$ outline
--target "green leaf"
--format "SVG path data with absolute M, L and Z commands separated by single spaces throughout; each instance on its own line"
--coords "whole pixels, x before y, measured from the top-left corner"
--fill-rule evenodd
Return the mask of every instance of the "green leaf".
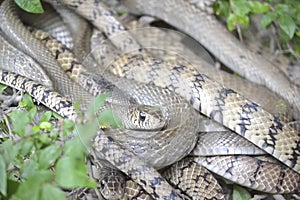
M 40 197 L 42 189 L 45 183 L 49 183 L 51 182 L 53 178 L 53 174 L 49 171 L 48 170 L 46 171 L 42 170 L 44 171 L 38 171 L 32 176 L 27 180 L 21 184 L 20 185 L 17 191 L 12 197 L 11 199 L 14 200 L 26 199 L 35 200 L 39 200 L 42 198 Z
M 111 94 L 109 93 L 103 93 L 105 94 L 101 94 L 96 97 L 89 106 L 87 113 L 88 116 L 92 116 L 95 115 L 100 108 L 102 106 L 103 106 L 107 98 L 111 96 Z
M 42 144 L 47 145 L 51 143 L 51 139 L 49 138 L 48 134 L 42 134 L 38 137 L 40 138 L 38 138 L 41 143 L 41 146 Z
M 285 4 L 277 4 L 275 7 L 275 12 L 280 15 L 288 14 L 289 13 L 291 8 L 287 5 Z
M 34 144 L 33 140 L 30 138 L 26 139 L 25 139 L 16 144 L 16 145 L 19 150 L 19 155 L 22 156 L 27 156 L 30 152 Z
M 120 9 L 118 12 L 118 16 L 122 16 L 122 15 L 126 14 L 127 11 L 124 9 Z
M 65 193 L 63 191 L 56 187 L 50 184 L 47 184 L 47 183 L 43 185 L 42 189 L 41 200 L 54 200 L 52 199 L 59 200 L 66 200 Z
M 234 183 L 233 191 L 233 195 L 232 199 L 235 200 L 247 200 L 251 199 L 251 196 L 247 190 L 235 184 Z
M 10 199 L 11 196 L 16 193 L 19 187 L 20 183 L 16 181 L 8 179 L 7 182 L 7 198 L 5 199 Z
M 66 119 L 65 119 L 63 121 L 63 132 L 59 135 L 62 137 L 66 137 L 70 135 L 74 129 L 75 125 L 75 124 L 72 120 Z
M 58 159 L 62 152 L 61 148 L 60 147 L 53 144 L 40 151 L 39 154 L 38 159 L 39 157 L 39 169 L 46 169 L 53 165 L 57 159 Z
M 297 31 L 296 34 L 297 37 L 300 37 L 300 31 Z
M 4 157 L 0 154 L 0 193 L 4 195 L 5 197 L 7 194 L 7 181 L 6 166 Z
M 35 160 L 31 159 L 27 160 L 24 164 L 21 169 L 22 174 L 22 178 L 27 179 L 34 175 L 38 168 L 38 166 Z
M 105 109 L 107 110 L 102 111 L 98 116 L 99 125 L 103 127 L 107 127 L 118 128 L 121 123 L 122 125 L 122 121 L 116 117 L 115 116 L 112 112 L 113 111 L 109 109 Z
M 41 116 L 40 122 L 49 122 L 50 118 L 51 120 L 52 112 L 50 111 L 45 111 L 47 112 L 43 113 L 42 118 Z
M 57 119 L 61 119 L 64 118 L 55 112 L 52 113 L 55 118 Z
M 272 12 L 270 12 L 268 13 L 262 17 L 260 24 L 260 27 L 265 29 L 266 28 L 275 20 L 277 16 L 276 13 Z
M 85 155 L 86 149 L 83 145 L 79 137 L 75 137 L 74 139 L 65 143 L 63 151 L 65 155 L 76 158 L 77 159 L 84 159 L 86 154 Z
M 0 153 L 3 157 L 4 160 L 6 164 L 6 166 L 10 166 L 9 165 L 15 158 L 18 152 L 18 151 L 16 147 L 12 141 L 8 140 L 9 141 L 6 141 L 1 144 L 0 145 Z
M 30 109 L 30 108 L 34 107 L 34 105 L 33 100 L 31 96 L 25 93 L 22 98 L 23 99 L 19 102 L 19 106 L 22 108 L 26 108 Z
M 36 125 L 35 124 L 32 128 L 32 135 L 34 135 L 38 133 L 39 133 L 40 129 L 40 127 Z
M 66 119 L 64 119 L 63 124 L 64 129 L 68 131 L 72 131 L 74 128 L 75 124 L 72 120 Z
M 35 106 L 31 108 L 28 112 L 28 114 L 30 121 L 33 121 L 35 114 L 36 116 L 37 111 L 37 107 Z
M 48 130 L 48 131 L 52 130 L 52 124 L 49 122 L 44 121 L 42 122 L 41 122 L 39 126 L 41 129 Z
M 282 31 L 286 33 L 290 39 L 292 39 L 296 30 L 296 25 L 292 18 L 290 16 L 286 15 L 280 15 L 278 19 L 278 23 Z
M 269 9 L 269 5 L 266 3 L 262 3 L 258 1 L 249 1 L 248 3 L 251 9 L 252 14 L 253 13 L 257 13 L 262 14 L 267 12 L 271 9 Z
M 230 5 L 228 1 L 216 1 L 213 6 L 215 14 L 218 16 L 223 16 L 227 17 L 229 15 L 230 11 Z
M 15 0 L 16 4 L 21 8 L 26 11 L 32 13 L 43 13 L 44 11 L 41 4 L 40 0 Z
M 248 14 L 251 10 L 251 8 L 248 2 L 249 1 L 243 0 L 231 0 L 230 2 L 232 9 L 235 14 L 236 15 L 242 17 Z
M 8 87 L 6 85 L 2 84 L 0 84 L 0 93 L 1 93 Z
M 87 165 L 86 167 L 85 163 L 83 159 L 76 159 L 72 157 L 68 156 L 69 157 L 64 157 L 59 160 L 55 166 L 55 180 L 60 186 L 65 188 L 82 187 L 94 188 L 97 187 L 95 180 L 89 178 L 87 174 L 88 174 Z
M 13 110 L 9 115 L 10 118 L 13 124 L 13 129 L 12 127 L 13 132 L 19 135 L 20 136 L 24 136 L 26 126 L 31 122 L 31 121 L 28 116 L 24 111 L 18 110 Z
M 233 31 L 235 27 L 237 23 L 237 21 L 236 16 L 232 13 L 230 13 L 227 19 L 227 26 L 228 30 L 232 31 L 232 29 Z
M 100 128 L 98 123 L 96 119 L 90 119 L 89 121 L 84 124 L 80 124 L 76 126 L 76 132 L 78 135 L 82 144 L 83 145 L 87 148 L 89 148 L 91 145 L 91 140 L 96 134 L 99 129 Z
M 237 16 L 237 22 L 240 24 L 244 25 L 248 27 L 250 22 L 250 21 L 249 17 L 245 15 L 246 16 Z
M 82 113 L 80 109 L 81 101 L 77 100 L 78 101 L 75 101 L 74 105 L 73 103 L 74 107 L 74 108 L 76 112 L 77 113 L 79 118 L 82 119 L 83 117 Z

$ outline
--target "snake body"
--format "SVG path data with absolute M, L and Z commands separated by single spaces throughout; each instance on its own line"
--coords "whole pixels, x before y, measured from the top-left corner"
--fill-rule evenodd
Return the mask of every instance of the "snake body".
M 211 157 L 199 157 L 195 158 L 195 161 L 210 170 L 216 173 L 221 176 L 245 186 L 250 187 L 257 190 L 262 190 L 269 193 L 299 193 L 299 174 L 295 173 L 287 167 L 278 165 L 272 162 L 267 161 L 263 161 L 259 159 L 247 156 L 215 156 Z M 272 180 L 267 184 L 265 184 L 266 176 L 267 178 L 271 172 L 272 174 Z M 293 187 L 289 187 L 289 191 L 286 191 L 287 186 L 292 186 Z M 244 167 L 246 164 L 250 169 Z
M 294 129 L 281 121 L 277 118 L 265 111 L 258 105 L 245 99 L 231 89 L 226 89 L 203 74 L 201 74 L 189 67 L 184 65 L 168 63 L 161 60 L 153 59 L 146 57 L 141 54 L 128 54 L 118 59 L 111 65 L 111 70 L 114 74 L 141 82 L 152 82 L 161 87 L 168 87 L 187 99 L 193 106 L 194 108 L 249 140 L 299 173 L 300 169 L 300 162 L 298 149 L 300 148 L 300 137 Z M 141 66 L 144 68 L 142 73 L 139 71 Z M 184 85 L 185 89 L 182 88 Z
M 300 169 L 299 148 L 300 139 L 295 130 L 263 110 L 256 104 L 246 100 L 232 90 L 224 88 L 210 79 L 205 75 L 199 73 L 189 66 L 179 64 L 175 64 L 146 56 L 140 53 L 135 54 L 127 54 L 115 60 L 111 66 L 111 72 L 118 76 L 124 77 L 148 84 L 151 82 L 162 88 L 168 88 L 174 91 L 179 95 L 187 99 L 196 109 L 228 127 L 254 143 L 299 173 Z M 151 194 L 153 198 L 161 199 L 166 198 L 174 199 L 180 197 L 164 180 L 153 168 L 149 167 L 124 148 L 118 146 L 114 143 L 117 139 L 110 137 L 108 138 L 100 132 L 94 139 L 94 146 L 98 156 L 107 159 L 138 182 Z M 36 90 L 35 83 L 14 74 L 2 72 L 2 81 L 22 86 L 31 93 L 35 97 L 44 94 L 48 94 L 48 89 L 38 86 L 41 93 L 34 93 Z M 55 104 L 59 107 L 54 106 L 54 110 L 61 111 L 64 115 L 64 105 L 60 104 L 60 100 Z M 48 95 L 45 100 L 40 99 L 49 107 Z M 146 73 L 139 71 L 139 67 L 145 67 Z M 219 191 L 216 196 L 220 195 L 219 198 L 224 198 Z M 59 98 L 49 96 L 50 100 Z M 182 87 L 187 85 L 187 89 Z M 31 84 L 26 85 L 27 82 Z M 297 178 L 295 178 L 297 184 Z
M 264 85 L 287 100 L 293 107 L 295 118 L 299 118 L 299 114 L 300 106 L 298 98 L 300 95 L 300 89 L 295 85 L 291 84 L 289 80 L 278 69 L 263 58 L 261 56 L 250 51 L 235 38 L 218 22 L 214 16 L 207 13 L 206 5 L 211 5 L 213 1 L 200 1 L 176 0 L 164 1 L 162 5 L 160 1 L 148 1 L 147 3 L 137 0 L 129 0 L 124 3 L 133 13 L 141 14 L 142 13 L 154 16 L 162 19 L 177 28 L 187 33 L 203 45 L 226 65 L 230 67 L 235 71 L 244 77 L 256 83 Z M 202 5 L 206 8 L 204 9 L 199 5 Z
M 168 91 L 159 90 L 154 88 L 150 88 L 141 86 L 131 85 L 128 81 L 123 83 L 119 82 L 120 85 L 127 85 L 127 89 L 131 96 L 138 101 L 138 103 L 145 105 L 149 104 L 157 106 L 164 106 L 165 112 L 165 116 L 171 120 L 168 123 L 168 128 L 165 130 L 153 132 L 151 133 L 143 131 L 120 131 L 113 130 L 113 133 L 105 132 L 110 136 L 134 152 L 141 157 L 146 158 L 146 162 L 157 168 L 160 168 L 170 164 L 188 154 L 194 146 L 196 139 L 196 133 L 197 127 L 195 126 L 197 117 L 193 114 L 193 110 L 188 108 L 188 104 L 178 98 L 168 98 L 170 95 Z M 33 35 L 44 43 L 47 47 L 57 59 L 59 63 L 72 79 L 79 83 L 83 83 L 83 79 L 79 78 L 83 73 L 84 67 L 76 60 L 71 51 L 69 51 L 61 44 L 53 38 L 41 31 L 33 31 Z M 143 113 L 148 114 L 146 123 L 150 124 L 150 128 L 154 126 L 157 128 L 162 128 L 162 125 L 158 117 L 151 117 L 152 115 L 146 111 Z M 171 156 L 158 159 L 161 155 L 166 155 L 179 141 L 182 143 L 182 148 L 172 152 Z M 177 123 L 184 117 L 189 117 L 188 123 L 182 125 Z M 129 109 L 129 113 L 138 113 L 131 111 L 136 108 Z M 148 97 L 146 98 L 141 98 L 141 93 Z M 84 89 L 90 90 L 94 87 L 86 88 Z M 120 91 L 118 90 L 116 95 L 120 95 Z M 105 83 L 99 86 L 105 87 Z M 143 125 L 144 129 L 149 126 Z M 146 136 L 149 140 L 144 140 Z M 156 111 L 151 108 L 150 111 Z M 160 94 L 159 98 L 156 94 Z M 122 108 L 118 108 L 118 110 L 122 110 Z M 162 135 L 165 138 L 162 140 Z M 97 94 L 102 92 L 100 90 Z M 176 113 L 182 113 L 179 115 Z

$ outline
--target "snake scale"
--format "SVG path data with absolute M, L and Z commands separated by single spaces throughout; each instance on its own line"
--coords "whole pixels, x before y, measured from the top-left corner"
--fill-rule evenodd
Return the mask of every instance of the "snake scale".
M 176 64 L 153 58 L 147 56 L 138 52 L 139 53 L 126 54 L 114 61 L 111 66 L 111 72 L 118 76 L 126 76 L 126 78 L 133 79 L 139 82 L 153 82 L 159 86 L 166 87 L 174 91 L 188 100 L 197 109 L 203 113 L 237 132 L 262 148 L 299 173 L 299 138 L 297 132 L 283 122 L 264 111 L 256 104 L 246 100 L 232 90 L 224 88 L 210 79 L 206 76 L 197 72 L 187 66 Z M 131 170 L 130 174 L 133 179 L 138 181 L 154 198 L 168 198 L 172 199 L 176 197 L 176 192 L 169 187 L 155 170 L 146 166 L 138 158 L 135 164 L 135 160 L 134 155 L 123 148 L 117 146 L 100 133 L 95 137 L 95 149 L 108 159 L 109 152 L 114 152 L 115 155 L 131 158 L 130 160 L 117 160 L 117 158 L 110 158 L 111 162 L 123 171 L 127 172 Z M 32 93 L 37 89 L 31 86 L 35 84 L 19 76 L 4 72 L 2 74 L 2 81 L 7 82 L 11 81 L 11 84 L 24 85 L 23 89 L 34 95 L 41 95 Z M 57 111 L 62 111 L 63 105 L 58 103 L 53 109 Z M 137 70 L 140 66 L 146 66 L 144 73 Z M 41 94 L 47 94 L 49 90 L 40 88 Z M 48 106 L 48 95 L 45 100 L 41 99 Z M 182 86 L 191 86 L 187 89 L 183 89 Z M 150 179 L 151 184 L 144 181 Z M 133 70 L 129 67 L 133 65 Z M 108 146 L 112 147 L 108 151 Z M 25 85 L 26 81 L 30 84 Z M 260 132 L 257 130 L 261 128 Z M 142 168 L 136 166 L 143 166 Z

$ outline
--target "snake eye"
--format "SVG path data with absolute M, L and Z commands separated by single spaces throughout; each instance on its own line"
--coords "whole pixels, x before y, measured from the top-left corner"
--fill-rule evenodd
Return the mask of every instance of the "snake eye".
M 139 119 L 142 121 L 145 121 L 146 117 L 146 115 L 145 114 L 141 112 L 139 115 Z
M 102 179 L 102 181 L 100 181 L 100 187 L 103 188 L 105 187 L 105 183 Z

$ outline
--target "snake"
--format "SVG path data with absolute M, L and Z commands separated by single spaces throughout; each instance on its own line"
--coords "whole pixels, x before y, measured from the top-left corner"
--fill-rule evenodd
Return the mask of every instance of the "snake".
M 148 60 L 144 57 L 140 55 L 140 58 L 144 58 L 142 59 L 148 61 L 148 63 L 151 63 L 153 61 L 149 60 Z M 206 82 L 210 82 L 208 80 L 210 79 L 205 79 Z M 120 60 L 115 61 L 118 62 L 118 66 L 119 64 L 119 62 Z M 257 107 L 257 110 L 260 110 L 259 109 L 259 107 Z M 134 58 L 135 60 L 135 56 L 133 56 L 133 60 Z M 129 58 L 129 60 L 132 59 L 132 58 Z M 112 71 L 115 73 L 117 72 Z M 123 62 L 122 60 L 121 63 Z M 139 61 L 138 59 L 137 61 Z M 194 76 L 196 76 L 195 74 Z M 252 105 L 254 105 L 253 103 Z M 258 111 L 256 111 L 258 112 L 260 111 Z M 125 57 L 126 57 L 126 56 L 125 55 Z M 125 63 L 126 63 L 126 62 L 125 61 Z M 115 65 L 114 66 L 115 68 Z M 144 66 L 144 65 L 143 64 L 143 66 Z M 256 108 L 256 107 L 255 106 L 255 108 Z M 264 113 L 263 112 L 263 114 L 264 114 Z M 268 116 L 268 115 L 267 114 L 267 116 Z M 293 135 L 293 134 L 292 133 L 292 135 Z M 277 139 L 277 138 L 276 137 L 276 139 Z M 279 139 L 278 138 L 278 140 L 279 140 Z M 296 139 L 296 141 L 297 141 L 297 140 Z M 296 165 L 295 164 L 295 166 L 296 166 Z M 297 169 L 297 168 L 296 167 L 296 169 Z
M 224 26 L 222 26 L 214 16 L 208 13 L 212 11 L 211 5 L 215 2 L 210 0 L 204 1 L 176 0 L 164 1 L 162 5 L 159 1 L 150 1 L 146 3 L 138 0 L 129 0 L 124 2 L 127 8 L 132 12 L 136 14 L 140 14 L 142 13 L 157 17 L 163 20 L 193 37 L 217 57 L 221 61 L 227 66 L 231 67 L 231 69 L 247 79 L 267 87 L 284 98 L 293 106 L 294 116 L 297 120 L 299 113 L 299 103 L 298 98 L 300 95 L 300 89 L 296 85 L 291 83 L 287 77 L 281 73 L 281 71 L 261 56 L 249 50 L 228 32 Z M 219 38 L 215 36 L 219 34 Z
M 103 158 L 109 155 L 109 152 L 113 149 L 118 152 L 124 152 L 123 156 L 121 156 L 121 159 L 117 157 L 109 158 L 107 159 L 120 169 L 128 172 L 127 167 L 130 162 L 132 162 L 131 166 L 140 166 L 140 169 L 137 168 L 130 171 L 130 175 L 136 177 L 132 179 L 134 180 L 136 179 L 140 180 L 140 184 L 151 194 L 152 192 L 154 196 L 158 193 L 162 194 L 161 198 L 170 194 L 173 198 L 179 198 L 179 196 L 169 184 L 151 167 L 147 166 L 144 162 L 139 159 L 133 154 L 121 148 L 108 138 L 102 134 L 100 134 L 95 137 L 95 143 L 94 148 L 97 149 L 98 154 L 97 155 Z M 31 48 L 25 48 L 25 52 L 33 57 L 41 63 L 46 62 L 44 63 L 47 67 L 48 73 L 52 70 L 58 74 L 51 75 L 57 79 L 55 80 L 62 79 L 59 81 L 67 82 L 67 84 L 72 89 L 76 89 L 69 95 L 75 97 L 77 91 L 81 91 L 77 94 L 80 96 L 83 95 L 82 99 L 86 99 L 89 95 L 80 90 L 76 90 L 77 86 L 72 81 L 68 82 L 70 80 L 66 74 L 59 68 L 58 69 L 55 62 L 51 62 L 52 55 L 49 52 L 49 56 L 47 53 L 49 51 L 45 48 L 45 52 L 41 54 L 42 59 L 38 59 L 39 57 L 35 54 L 44 51 L 40 51 L 44 46 L 34 39 L 32 35 L 28 34 L 24 36 L 24 33 L 29 33 L 19 21 L 12 20 L 13 23 L 19 22 L 18 26 L 14 27 L 21 28 L 22 36 L 30 38 L 27 40 L 20 40 L 29 43 L 19 46 L 19 48 L 24 49 L 24 47 L 33 45 L 32 49 L 33 48 L 41 48 L 38 50 L 33 52 Z M 0 6 L 3 6 L 5 11 L 10 12 L 14 9 L 14 4 L 10 1 L 6 1 Z M 13 17 L 13 13 L 0 12 L 6 16 L 0 19 L 9 19 L 9 16 Z M 159 181 L 159 186 L 163 188 L 160 189 L 156 189 L 158 183 L 151 183 L 150 179 L 153 180 Z M 148 170 L 153 171 L 150 176 L 146 175 Z M 8 30 L 14 32 L 16 30 L 12 30 L 9 28 L 15 26 L 8 26 Z M 163 194 L 163 191 L 170 191 L 166 194 Z M 16 36 L 13 34 L 9 34 L 9 36 Z M 5 23 L 1 23 L 2 25 L 7 26 Z M 2 30 L 7 30 L 6 29 L 2 27 Z M 127 164 L 123 166 L 123 162 Z M 10 10 L 5 8 L 10 7 Z M 17 29 L 16 32 L 21 31 Z M 54 99 L 47 99 L 52 101 Z M 142 174 L 140 170 L 143 169 Z M 55 108 L 60 109 L 58 106 Z M 54 69 L 51 68 L 53 65 Z M 131 158 L 130 161 L 127 159 Z M 18 82 L 21 84 L 23 82 Z M 33 41 L 35 42 L 28 42 Z

